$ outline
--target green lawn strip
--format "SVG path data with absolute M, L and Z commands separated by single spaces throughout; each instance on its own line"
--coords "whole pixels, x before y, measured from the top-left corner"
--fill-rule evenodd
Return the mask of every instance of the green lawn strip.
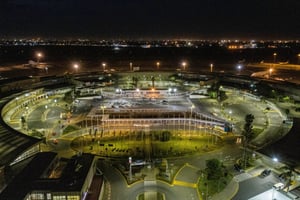
M 207 180 L 206 177 L 200 178 L 198 185 L 199 192 L 202 196 L 204 200 L 207 194 L 207 197 L 212 196 L 217 193 L 221 192 L 227 185 L 231 180 L 232 179 L 232 175 L 228 175 L 227 177 L 221 177 L 220 179 L 214 180 Z
M 74 131 L 80 130 L 80 128 L 74 125 L 68 125 L 65 129 L 64 127 L 63 134 L 64 135 Z
M 253 138 L 257 137 L 260 133 L 262 133 L 264 129 L 258 128 L 254 128 L 252 129 L 253 133 Z

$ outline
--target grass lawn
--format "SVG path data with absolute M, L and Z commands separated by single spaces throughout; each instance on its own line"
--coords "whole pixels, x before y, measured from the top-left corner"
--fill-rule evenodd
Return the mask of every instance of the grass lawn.
M 65 134 L 81 129 L 79 127 L 72 125 L 68 125 L 63 131 L 63 135 L 65 135 Z
M 217 193 L 222 191 L 227 185 L 231 180 L 233 176 L 228 174 L 227 177 L 223 177 L 217 180 L 207 180 L 206 177 L 200 178 L 198 185 L 199 192 L 202 196 L 204 200 L 207 194 L 207 196 L 211 196 Z

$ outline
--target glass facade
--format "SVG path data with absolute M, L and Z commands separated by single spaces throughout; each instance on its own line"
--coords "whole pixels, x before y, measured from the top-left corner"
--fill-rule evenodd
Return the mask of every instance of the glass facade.
M 77 195 L 71 195 L 67 197 L 67 200 L 80 200 L 80 197 Z
M 28 200 L 80 200 L 80 198 L 79 194 L 72 192 L 68 193 L 64 193 L 58 194 L 59 193 L 54 194 L 47 192 L 49 193 L 37 192 L 33 192 L 25 199 Z
M 66 200 L 66 196 L 64 195 L 55 195 L 54 197 L 53 195 L 53 200 Z
M 45 200 L 44 193 L 32 193 L 30 196 L 30 200 Z

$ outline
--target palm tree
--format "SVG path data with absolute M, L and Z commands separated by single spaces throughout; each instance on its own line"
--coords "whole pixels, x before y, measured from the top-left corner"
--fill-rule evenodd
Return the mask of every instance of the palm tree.
M 244 149 L 243 162 L 244 160 L 244 168 L 245 168 L 248 161 L 249 157 L 246 153 L 246 148 L 249 147 L 249 142 L 253 139 L 254 135 L 252 128 L 253 128 L 252 124 L 254 120 L 254 116 L 252 114 L 248 114 L 245 116 L 245 120 L 244 129 L 242 133 L 244 137 L 243 145 Z

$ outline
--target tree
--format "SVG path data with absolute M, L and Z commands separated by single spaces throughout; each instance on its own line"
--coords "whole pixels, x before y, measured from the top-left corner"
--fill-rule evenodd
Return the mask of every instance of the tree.
M 223 166 L 221 162 L 217 159 L 208 159 L 210 160 L 206 160 L 206 170 L 205 168 L 207 175 L 207 179 L 210 180 L 217 180 L 221 178 L 222 176 L 223 178 Z
M 246 148 L 249 147 L 249 142 L 253 139 L 254 135 L 252 128 L 253 128 L 252 124 L 254 120 L 254 116 L 251 114 L 247 114 L 245 117 L 245 121 L 243 133 L 244 138 L 243 143 L 244 151 L 243 156 L 243 160 L 244 168 L 246 167 L 249 160 L 249 156 L 246 151 Z
M 290 110 L 288 109 L 286 109 L 285 112 L 288 116 L 290 114 Z
M 253 140 L 253 136 L 254 136 L 252 128 L 253 128 L 252 124 L 255 118 L 254 117 L 252 114 L 247 114 L 245 117 L 245 121 L 243 133 L 245 140 L 247 146 L 249 142 L 252 138 Z
M 212 83 L 211 87 L 207 90 L 207 91 L 211 98 L 218 98 L 219 94 L 220 84 L 217 80 L 216 82 Z

